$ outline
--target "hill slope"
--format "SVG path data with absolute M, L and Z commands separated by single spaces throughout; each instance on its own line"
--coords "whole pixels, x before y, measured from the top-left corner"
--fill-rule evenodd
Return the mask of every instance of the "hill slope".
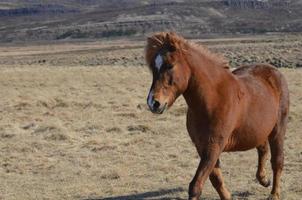
M 167 0 L 163 1 L 155 0 L 114 0 L 110 1 L 106 0 L 53 0 L 55 1 L 46 0 L 42 2 L 37 0 L 9 0 L 0 2 L 0 42 L 21 41 L 52 40 L 94 38 L 98 38 L 120 36 L 141 36 L 154 31 L 173 30 L 192 37 L 208 34 L 251 33 L 278 32 L 302 32 L 302 5 L 301 0 L 289 1 L 232 0 L 210 1 L 201 1 L 193 0 L 189 1 L 173 0 Z

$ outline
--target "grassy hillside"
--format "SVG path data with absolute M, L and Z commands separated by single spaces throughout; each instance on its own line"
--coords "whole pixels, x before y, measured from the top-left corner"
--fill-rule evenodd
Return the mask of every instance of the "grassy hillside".
M 202 1 L 192 0 L 188 1 L 174 0 L 167 0 L 163 1 L 155 0 L 115 0 L 111 1 L 105 0 L 56 0 L 52 1 L 48 0 L 43 1 L 33 0 L 15 0 L 9 1 L 8 0 L 0 2 L 0 41 L 5 42 L 20 41 L 52 40 L 97 38 L 127 36 L 138 37 L 156 31 L 173 30 L 191 37 L 199 37 L 203 35 L 228 34 L 235 34 L 250 33 L 254 34 L 270 32 L 302 32 L 302 7 L 301 0 L 297 0 L 286 3 L 282 1 L 278 3 L 269 3 L 261 5 L 228 3 L 234 1 L 239 1 L 241 0 L 222 1 Z

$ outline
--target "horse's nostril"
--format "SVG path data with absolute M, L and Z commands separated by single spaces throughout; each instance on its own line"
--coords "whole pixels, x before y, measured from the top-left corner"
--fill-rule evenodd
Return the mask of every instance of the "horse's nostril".
M 153 107 L 154 110 L 156 110 L 160 107 L 160 103 L 158 101 L 154 100 Z

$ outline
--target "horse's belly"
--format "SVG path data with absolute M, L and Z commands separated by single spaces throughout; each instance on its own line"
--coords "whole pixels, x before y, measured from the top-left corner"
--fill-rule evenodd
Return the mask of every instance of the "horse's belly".
M 226 146 L 225 151 L 243 151 L 251 149 L 259 146 L 264 144 L 268 139 L 268 137 L 273 129 L 275 125 L 275 120 L 264 120 L 263 122 L 255 123 L 255 121 L 234 131 L 229 138 Z
M 264 134 L 260 136 L 259 135 L 244 133 L 234 133 L 229 139 L 227 145 L 226 145 L 224 150 L 225 152 L 236 151 L 244 151 L 252 149 L 260 145 L 264 144 L 268 137 L 268 134 Z

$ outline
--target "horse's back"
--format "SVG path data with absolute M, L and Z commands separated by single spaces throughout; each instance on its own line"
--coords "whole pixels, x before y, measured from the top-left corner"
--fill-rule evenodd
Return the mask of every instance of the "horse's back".
M 232 73 L 247 86 L 254 87 L 260 85 L 263 87 L 259 88 L 255 88 L 258 94 L 259 90 L 266 88 L 270 90 L 274 95 L 274 96 L 280 100 L 284 99 L 288 100 L 289 96 L 288 92 L 288 88 L 286 80 L 282 73 L 275 67 L 271 65 L 267 64 L 255 64 L 253 65 L 249 65 L 243 66 L 234 70 Z

